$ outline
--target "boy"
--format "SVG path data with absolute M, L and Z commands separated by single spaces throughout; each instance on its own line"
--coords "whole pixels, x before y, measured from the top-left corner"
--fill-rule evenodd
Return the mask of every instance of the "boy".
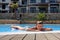
M 36 30 L 41 31 L 51 31 L 53 29 L 49 28 L 43 28 L 43 22 L 41 21 L 37 21 L 36 27 L 30 28 L 25 28 L 18 26 L 13 26 L 11 27 L 19 30 L 23 30 L 34 31 Z

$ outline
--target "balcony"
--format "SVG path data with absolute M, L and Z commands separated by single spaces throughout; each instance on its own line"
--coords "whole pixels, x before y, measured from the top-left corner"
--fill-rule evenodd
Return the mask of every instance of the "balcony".
M 31 3 L 29 1 L 29 5 L 37 6 L 40 5 L 48 5 L 48 1 L 42 1 L 44 2 L 38 1 L 37 2 Z
M 0 4 L 8 4 L 10 2 L 0 2 Z
M 3 4 L 4 3 L 8 4 L 10 2 L 0 2 L 1 3 Z
M 20 1 L 18 0 L 10 0 L 13 1 Z
M 10 0 L 3 0 L 5 1 L 0 0 L 0 3 L 8 3 L 12 1 Z

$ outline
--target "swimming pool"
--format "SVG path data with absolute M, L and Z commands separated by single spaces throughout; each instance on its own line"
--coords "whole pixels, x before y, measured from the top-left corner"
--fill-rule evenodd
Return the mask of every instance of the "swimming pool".
M 12 31 L 11 25 L 15 25 L 24 27 L 25 28 L 30 28 L 35 26 L 35 24 L 0 24 L 0 32 L 25 32 L 25 30 L 15 30 L 17 29 L 13 30 Z M 60 31 L 60 24 L 43 24 L 43 27 L 46 28 L 52 28 L 54 32 L 55 31 Z

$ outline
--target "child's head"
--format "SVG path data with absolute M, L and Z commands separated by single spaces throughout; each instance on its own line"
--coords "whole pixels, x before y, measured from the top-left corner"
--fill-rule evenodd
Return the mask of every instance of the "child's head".
M 41 21 L 37 21 L 37 24 L 43 24 L 43 22 Z

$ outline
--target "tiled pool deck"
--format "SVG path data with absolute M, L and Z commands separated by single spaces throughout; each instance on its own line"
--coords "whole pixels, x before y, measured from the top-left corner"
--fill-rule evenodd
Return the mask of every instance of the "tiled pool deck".
M 7 35 L 0 35 L 0 40 L 60 40 L 60 33 L 40 33 L 38 34 L 19 34 Z

